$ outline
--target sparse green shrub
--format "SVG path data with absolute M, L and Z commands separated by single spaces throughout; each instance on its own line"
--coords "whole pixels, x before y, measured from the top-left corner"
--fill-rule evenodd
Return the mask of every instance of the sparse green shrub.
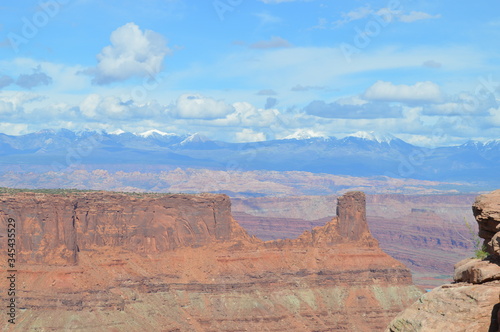
M 470 234 L 474 249 L 475 258 L 480 259 L 484 259 L 489 255 L 487 251 L 486 252 L 486 247 L 482 242 L 482 240 L 475 231 L 470 223 L 464 218 L 464 220 Z

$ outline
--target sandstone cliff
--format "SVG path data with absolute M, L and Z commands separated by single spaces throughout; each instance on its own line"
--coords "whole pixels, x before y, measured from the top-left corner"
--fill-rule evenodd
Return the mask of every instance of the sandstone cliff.
M 410 272 L 404 266 L 381 251 L 366 226 L 365 197 L 361 192 L 349 193 L 339 199 L 338 216 L 325 225 L 305 233 L 296 239 L 264 242 L 250 236 L 231 218 L 229 198 L 224 195 L 133 195 L 102 192 L 85 192 L 61 195 L 34 193 L 0 194 L 0 216 L 3 221 L 14 217 L 17 227 L 17 320 L 15 326 L 5 322 L 2 330 L 35 331 L 354 331 L 381 331 L 395 315 L 421 294 L 412 284 Z M 0 251 L 6 253 L 6 242 L 1 240 Z M 2 227 L 0 236 L 6 237 L 6 228 Z M 2 260 L 2 271 L 8 270 Z
M 466 259 L 455 264 L 454 284 L 443 285 L 422 296 L 419 300 L 396 317 L 390 324 L 386 331 L 390 332 L 433 331 L 481 332 L 483 331 L 494 332 L 500 331 L 500 314 L 499 310 L 500 304 L 499 298 L 500 290 L 500 250 L 498 241 L 500 220 L 500 189 L 489 194 L 479 196 L 472 207 L 475 217 L 479 225 L 479 236 L 483 238 L 488 252 L 492 255 L 484 259 Z
M 201 195 L 147 195 L 143 196 L 101 192 L 83 193 L 64 195 L 49 195 L 37 193 L 20 193 L 13 196 L 0 195 L 0 217 L 4 219 L 9 217 L 20 221 L 17 231 L 22 235 L 18 241 L 20 262 L 43 263 L 54 265 L 76 265 L 80 252 L 110 246 L 138 253 L 161 253 L 181 247 L 198 247 L 219 241 L 250 240 L 247 234 L 232 218 L 230 212 L 230 199 L 224 195 L 205 194 Z
M 412 271 L 414 283 L 429 289 L 453 281 L 453 267 L 455 263 L 473 254 L 473 242 L 464 220 L 475 226 L 474 216 L 470 207 L 476 199 L 475 195 L 433 195 L 413 196 L 393 194 L 389 195 L 367 195 L 367 220 L 372 235 L 377 239 L 382 250 L 403 263 Z M 232 198 L 232 209 L 235 219 L 251 234 L 265 240 L 297 237 L 305 231 L 317 226 L 322 226 L 335 215 L 335 206 L 327 203 L 336 200 L 336 196 L 296 196 L 284 197 Z

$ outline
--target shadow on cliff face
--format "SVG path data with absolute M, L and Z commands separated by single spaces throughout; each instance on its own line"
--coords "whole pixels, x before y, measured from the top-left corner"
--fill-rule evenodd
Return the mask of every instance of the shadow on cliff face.
M 490 327 L 489 328 L 488 332 L 500 332 L 500 324 L 499 326 L 500 318 L 500 303 L 497 303 L 499 304 L 494 305 L 492 310 Z

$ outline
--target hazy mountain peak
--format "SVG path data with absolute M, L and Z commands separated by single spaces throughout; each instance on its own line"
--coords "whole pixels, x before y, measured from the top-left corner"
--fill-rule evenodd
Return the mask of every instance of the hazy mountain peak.
M 195 133 L 189 136 L 180 143 L 182 145 L 184 145 L 190 143 L 202 143 L 210 141 L 212 141 L 207 137 L 198 133 Z
M 493 140 L 489 140 L 484 143 L 485 147 L 487 144 L 488 146 L 491 145 L 498 145 L 500 144 L 500 140 L 498 139 L 491 139 Z
M 328 136 L 321 133 L 316 132 L 312 130 L 300 129 L 298 130 L 292 134 L 285 137 L 282 139 L 291 139 L 302 140 L 314 138 L 323 138 L 328 139 L 329 137 Z
M 153 129 L 142 133 L 140 133 L 137 135 L 145 138 L 149 137 L 153 135 L 168 136 L 173 136 L 177 134 L 175 134 L 163 132 L 159 130 L 155 129 Z
M 394 140 L 398 138 L 390 134 L 386 133 L 379 133 L 372 131 L 366 132 L 368 131 L 359 131 L 355 133 L 348 136 L 349 137 L 355 137 L 380 143 L 389 143 Z
M 109 133 L 109 134 L 114 135 L 120 135 L 124 133 L 126 133 L 126 132 L 120 129 L 110 132 Z
M 40 130 L 34 133 L 37 134 L 56 134 L 56 130 L 52 129 L 44 129 Z

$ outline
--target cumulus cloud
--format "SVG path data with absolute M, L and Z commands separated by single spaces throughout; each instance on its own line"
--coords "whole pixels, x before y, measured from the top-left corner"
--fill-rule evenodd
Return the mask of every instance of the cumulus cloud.
M 12 93 L 4 93 L 0 96 L 0 100 L 13 104 L 14 108 L 19 108 L 23 107 L 23 105 L 35 102 L 44 100 L 46 98 L 42 96 L 41 95 L 30 92 L 14 92 Z
M 423 115 L 438 116 L 460 116 L 469 115 L 484 116 L 488 114 L 488 110 L 492 108 L 498 107 L 498 104 L 494 94 L 490 93 L 485 95 L 477 96 L 464 92 L 454 96 L 448 96 L 444 102 L 436 104 L 429 104 L 424 106 L 422 113 Z
M 13 113 L 15 109 L 13 103 L 2 100 L 0 100 L 0 114 L 9 114 Z
M 1 89 L 10 85 L 13 83 L 14 83 L 14 79 L 11 77 L 7 75 L 4 75 L 0 76 L 0 89 Z
M 236 133 L 235 135 L 236 141 L 241 142 L 252 142 L 265 141 L 266 139 L 266 135 L 262 132 L 257 132 L 251 129 L 246 128 L 241 131 Z
M 98 113 L 98 108 L 101 102 L 101 98 L 99 95 L 95 94 L 90 94 L 92 95 L 87 96 L 80 105 L 80 109 L 82 114 L 89 118 L 95 118 Z
M 367 103 L 355 105 L 349 104 L 341 104 L 337 102 L 327 103 L 321 100 L 317 100 L 312 102 L 303 109 L 308 114 L 320 117 L 327 118 L 354 119 L 366 119 L 389 118 L 402 118 L 402 108 L 399 106 L 392 106 L 387 103 Z
M 50 85 L 52 82 L 52 78 L 45 73 L 41 71 L 41 67 L 39 66 L 33 69 L 33 74 L 23 74 L 18 77 L 15 83 L 22 88 L 31 89 L 38 86 L 45 85 Z
M 161 71 L 163 61 L 166 55 L 170 53 L 170 49 L 166 46 L 167 42 L 163 36 L 151 30 L 142 30 L 134 23 L 128 23 L 112 32 L 110 39 L 111 45 L 105 47 L 97 56 L 98 64 L 85 72 L 93 76 L 93 84 L 103 85 L 118 81 L 123 81 L 133 77 L 153 77 Z
M 233 104 L 235 111 L 227 116 L 227 118 L 222 120 L 221 124 L 236 126 L 249 127 L 269 127 L 276 123 L 277 118 L 280 114 L 278 110 L 274 109 L 262 109 L 258 108 L 251 104 L 247 102 L 237 102 Z
M 36 105 L 36 102 L 42 101 L 44 98 L 39 95 L 29 92 L 4 92 L 0 94 L 0 113 L 2 117 L 3 122 L 9 121 L 16 122 L 33 122 L 37 120 L 38 114 L 31 113 L 28 109 L 34 104 Z M 44 114 L 43 118 L 46 120 L 47 116 Z
M 114 119 L 121 120 L 138 118 L 139 119 L 153 116 L 161 113 L 163 107 L 154 102 L 148 103 L 143 105 L 139 105 L 130 100 L 125 102 L 116 97 L 110 96 L 104 97 L 97 94 L 90 94 L 79 104 L 79 110 L 84 117 L 91 120 Z
M 496 126 L 500 126 L 500 107 L 498 108 L 491 108 L 488 113 L 489 113 L 490 117 L 491 123 L 492 124 Z
M 179 118 L 190 119 L 212 119 L 223 118 L 234 111 L 233 106 L 227 104 L 223 101 L 201 96 L 198 94 L 183 94 L 178 99 L 176 103 L 171 110 L 172 115 Z
M 272 97 L 268 97 L 266 101 L 266 103 L 264 107 L 265 109 L 269 109 L 275 107 L 277 105 L 278 101 L 277 99 Z
M 363 95 L 364 99 L 375 101 L 397 102 L 418 103 L 429 103 L 438 102 L 442 97 L 441 91 L 438 85 L 430 81 L 418 82 L 413 85 L 394 85 L 393 83 L 384 81 L 378 81 L 366 90 Z
M 273 36 L 270 40 L 259 41 L 250 45 L 249 47 L 253 49 L 265 49 L 278 48 L 282 48 L 291 47 L 292 45 L 286 40 L 282 38 L 277 36 Z

